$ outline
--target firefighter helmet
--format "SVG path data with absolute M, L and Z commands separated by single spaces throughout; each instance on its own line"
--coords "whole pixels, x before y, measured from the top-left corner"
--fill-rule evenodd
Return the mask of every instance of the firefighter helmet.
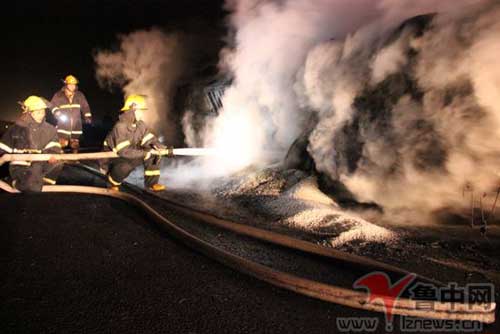
M 40 97 L 36 96 L 29 96 L 22 104 L 23 111 L 26 112 L 31 112 L 48 108 L 48 105 L 46 100 Z
M 146 100 L 146 96 L 142 95 L 133 94 L 128 96 L 125 100 L 124 107 L 120 110 L 123 111 L 136 110 L 138 109 L 143 110 L 147 110 Z
M 64 79 L 64 83 L 67 85 L 71 84 L 76 85 L 80 82 L 78 80 L 75 76 L 71 75 L 69 75 Z

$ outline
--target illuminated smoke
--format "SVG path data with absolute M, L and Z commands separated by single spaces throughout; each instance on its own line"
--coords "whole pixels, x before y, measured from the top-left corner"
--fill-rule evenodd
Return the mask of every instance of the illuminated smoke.
M 310 136 L 308 149 L 319 171 L 343 182 L 358 200 L 379 203 L 388 213 L 407 208 L 427 213 L 440 207 L 463 207 L 462 188 L 467 183 L 474 184 L 477 194 L 497 185 L 500 160 L 500 71 L 496 60 L 500 51 L 500 15 L 498 5 L 478 0 L 363 0 L 355 1 L 333 0 L 287 0 L 273 1 L 227 0 L 226 5 L 230 12 L 230 24 L 234 32 L 234 43 L 222 51 L 221 68 L 229 72 L 234 81 L 223 97 L 224 109 L 216 119 L 208 119 L 203 130 L 198 124 L 193 128 L 195 110 L 186 113 L 182 123 L 189 146 L 214 147 L 225 153 L 223 158 L 202 160 L 191 169 L 182 166 L 169 175 L 175 180 L 210 175 L 218 175 L 252 165 L 264 165 L 282 158 L 313 114 L 319 120 Z M 158 110 L 168 110 L 168 97 L 177 73 L 175 50 L 180 50 L 177 38 L 153 30 L 124 35 L 120 52 L 104 52 L 97 55 L 98 75 L 105 82 L 125 84 L 125 92 L 139 89 L 151 96 L 166 96 Z M 426 13 L 439 13 L 420 36 L 420 26 L 411 24 L 396 32 L 402 21 Z M 199 139 L 200 132 L 205 134 L 203 144 Z
M 182 126 L 183 132 L 185 136 L 185 141 L 188 147 L 199 147 L 201 146 L 197 135 L 195 130 L 194 123 L 195 123 L 194 112 L 191 110 L 187 110 L 184 114 L 184 115 L 182 119 Z
M 441 208 L 463 208 L 469 203 L 461 197 L 466 184 L 473 184 L 477 195 L 495 189 L 499 179 L 498 166 L 500 162 L 499 128 L 500 124 L 500 73 L 494 59 L 500 50 L 500 6 L 496 4 L 484 4 L 478 7 L 438 14 L 420 37 L 417 27 L 408 25 L 395 41 L 367 51 L 362 44 L 346 53 L 347 42 L 330 42 L 318 46 L 309 54 L 304 77 L 307 96 L 319 114 L 320 121 L 310 138 L 309 151 L 315 160 L 317 168 L 335 179 L 340 179 L 359 200 L 379 203 L 389 214 L 410 208 L 414 214 L 426 214 Z
M 226 161 L 220 161 L 221 168 L 236 169 L 252 164 L 261 165 L 283 157 L 294 139 L 301 133 L 301 129 L 309 115 L 300 107 L 298 97 L 294 89 L 296 74 L 305 61 L 308 51 L 316 44 L 334 37 L 341 37 L 371 18 L 375 9 L 371 0 L 362 0 L 354 2 L 310 1 L 227 1 L 227 8 L 232 11 L 231 20 L 232 27 L 236 29 L 235 48 L 229 48 L 223 51 L 222 67 L 229 69 L 234 77 L 234 84 L 226 90 L 223 100 L 224 108 L 217 120 L 212 124 L 205 144 L 228 152 Z
M 222 53 L 221 68 L 231 71 L 235 83 L 226 91 L 223 101 L 224 110 L 212 126 L 205 144 L 209 146 L 217 146 L 232 152 L 238 146 L 241 153 L 225 164 L 232 164 L 235 169 L 249 164 L 266 163 L 269 156 L 266 152 L 272 152 L 275 159 L 283 157 L 293 140 L 300 134 L 313 106 L 303 102 L 303 80 L 297 78 L 303 70 L 309 52 L 319 45 L 333 39 L 339 42 L 344 53 L 362 48 L 371 49 L 370 42 L 383 35 L 405 19 L 420 14 L 453 8 L 455 1 L 419 1 L 417 6 L 414 1 L 385 1 L 362 0 L 353 2 L 347 1 L 318 0 L 280 1 L 235 0 L 226 2 L 227 9 L 231 11 L 230 22 L 235 32 L 234 46 L 226 48 Z M 343 92 L 335 95 L 335 104 L 343 109 L 349 108 L 357 82 L 350 82 Z M 392 55 L 390 49 L 379 62 Z M 389 67 L 378 74 L 385 75 L 384 71 L 395 70 Z M 350 114 L 347 109 L 339 112 Z
M 269 150 L 275 159 L 281 159 L 292 142 L 300 134 L 305 122 L 314 112 L 320 120 L 310 136 L 309 150 L 319 171 L 344 182 L 359 200 L 376 202 L 388 210 L 419 207 L 423 212 L 448 205 L 461 205 L 461 187 L 468 181 L 485 190 L 496 182 L 499 152 L 498 129 L 499 74 L 494 59 L 498 55 L 499 15 L 489 1 L 418 1 L 402 0 L 358 1 L 226 1 L 231 12 L 231 24 L 235 31 L 235 45 L 223 51 L 222 68 L 230 70 L 235 81 L 224 95 L 224 110 L 207 130 L 206 145 L 226 148 L 228 152 L 240 152 L 224 165 L 237 169 L 249 164 L 266 164 Z M 439 13 L 423 36 L 418 36 L 418 26 L 410 25 L 395 35 L 394 30 L 404 21 L 415 16 L 429 13 Z M 413 86 L 414 97 L 409 91 L 399 97 L 390 84 L 391 77 L 402 77 Z M 370 107 L 363 105 L 363 98 L 372 94 L 386 94 L 379 98 L 381 105 Z M 359 150 L 357 159 L 350 158 L 353 141 L 357 141 Z M 382 91 L 383 84 L 388 84 L 388 90 Z
M 133 94 L 143 94 L 148 96 L 149 113 L 145 113 L 145 121 L 166 137 L 168 142 L 175 137 L 177 126 L 172 120 L 171 104 L 173 96 L 173 89 L 176 85 L 176 81 L 183 71 L 184 48 L 179 35 L 173 34 L 168 35 L 155 28 L 148 30 L 137 31 L 127 35 L 119 36 L 120 42 L 120 48 L 117 52 L 109 51 L 100 51 L 95 55 L 96 69 L 96 76 L 101 86 L 106 87 L 119 86 L 123 91 L 124 95 Z

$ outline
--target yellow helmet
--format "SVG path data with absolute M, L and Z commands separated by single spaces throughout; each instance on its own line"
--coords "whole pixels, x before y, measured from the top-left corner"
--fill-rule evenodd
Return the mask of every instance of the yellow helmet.
M 133 94 L 128 96 L 125 100 L 124 107 L 120 110 L 123 111 L 128 111 L 132 109 L 136 110 L 137 109 L 147 110 L 146 100 L 146 96 L 142 95 Z
M 37 96 L 29 96 L 22 104 L 23 111 L 26 112 L 32 112 L 34 111 L 48 108 L 48 105 L 45 99 L 42 98 Z
M 68 85 L 69 84 L 73 84 L 75 85 L 79 83 L 78 79 L 74 76 L 73 75 L 69 75 L 64 79 L 64 83 Z

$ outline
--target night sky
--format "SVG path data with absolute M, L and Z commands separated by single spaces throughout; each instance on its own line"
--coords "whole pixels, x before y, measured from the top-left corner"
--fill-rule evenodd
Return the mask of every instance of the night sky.
M 223 2 L 218 0 L 189 0 L 177 1 L 165 0 L 119 1 L 93 0 L 81 1 L 39 1 L 34 3 L 18 1 L 11 10 L 4 10 L 2 48 L 0 67 L 1 79 L 0 120 L 13 120 L 20 114 L 17 102 L 31 95 L 39 95 L 49 99 L 62 86 L 61 79 L 71 72 L 80 80 L 80 89 L 87 97 L 97 120 L 107 114 L 116 114 L 123 98 L 119 89 L 112 93 L 100 88 L 95 78 L 94 64 L 92 53 L 99 49 L 112 49 L 118 46 L 117 35 L 155 26 L 160 27 L 167 31 L 191 31 L 202 28 L 206 25 L 224 26 Z M 223 37 L 222 33 L 219 40 L 206 43 L 220 43 Z

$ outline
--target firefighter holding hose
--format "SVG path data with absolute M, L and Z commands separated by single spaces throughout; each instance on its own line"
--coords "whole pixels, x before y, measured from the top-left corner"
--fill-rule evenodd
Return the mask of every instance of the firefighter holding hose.
M 62 153 L 62 149 L 58 139 L 56 128 L 45 121 L 45 113 L 49 103 L 43 98 L 36 96 L 30 96 L 22 103 L 23 113 L 13 126 L 9 128 L 0 141 L 0 155 L 7 153 L 34 153 L 57 154 Z M 9 170 L 12 181 L 12 186 L 22 192 L 40 192 L 44 184 L 55 184 L 58 176 L 64 165 L 53 157 L 48 161 L 39 162 L 21 161 L 13 161 L 10 163 Z
M 108 172 L 108 187 L 114 190 L 118 190 L 123 180 L 136 168 L 142 164 L 144 167 L 144 183 L 146 188 L 152 191 L 157 192 L 165 190 L 165 185 L 159 184 L 161 159 L 166 149 L 143 121 L 144 112 L 147 110 L 146 96 L 134 94 L 127 97 L 123 106 L 119 120 L 106 138 L 104 145 L 104 150 L 107 151 L 111 150 L 118 154 L 119 158 L 112 160 L 109 165 Z
M 89 105 L 85 96 L 82 92 L 78 90 L 78 79 L 72 75 L 68 75 L 64 80 L 64 85 L 62 89 L 55 93 L 51 101 L 52 112 L 57 121 L 57 130 L 60 144 L 64 148 L 69 145 L 74 153 L 78 153 L 80 145 L 80 138 L 82 134 L 82 116 L 87 124 L 91 124 L 92 116 Z

